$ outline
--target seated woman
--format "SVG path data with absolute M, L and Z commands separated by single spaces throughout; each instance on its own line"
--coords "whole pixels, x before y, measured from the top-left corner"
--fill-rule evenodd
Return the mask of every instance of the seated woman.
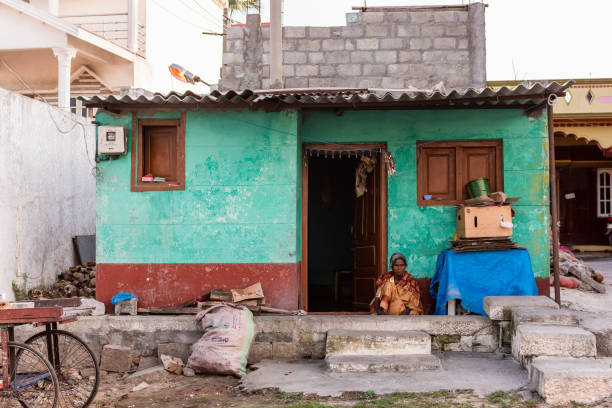
M 379 314 L 400 315 L 419 315 L 423 314 L 423 308 L 420 296 L 420 291 L 416 281 L 406 270 L 407 263 L 404 255 L 400 253 L 394 253 L 390 258 L 391 273 L 386 273 L 378 278 L 376 283 L 378 287 L 376 295 L 371 304 L 378 315 Z

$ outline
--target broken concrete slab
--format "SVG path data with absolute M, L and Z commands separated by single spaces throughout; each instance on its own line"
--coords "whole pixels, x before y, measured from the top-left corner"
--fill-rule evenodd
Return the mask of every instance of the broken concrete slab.
M 530 323 L 542 325 L 575 326 L 577 326 L 580 320 L 577 313 L 564 309 L 536 308 L 526 308 L 520 307 L 511 310 L 512 320 L 512 324 L 514 328 L 518 327 L 521 324 L 525 324 Z
M 144 370 L 149 368 L 154 367 L 160 364 L 160 361 L 158 357 L 152 356 L 141 356 L 140 359 L 138 366 L 138 371 Z
M 530 379 L 532 385 L 548 404 L 556 405 L 575 403 L 593 403 L 608 397 L 612 394 L 612 362 L 593 359 L 587 359 L 538 357 L 534 359 L 531 366 Z
M 525 324 L 517 327 L 512 343 L 512 353 L 514 358 L 524 363 L 526 357 L 540 356 L 587 357 L 595 357 L 596 353 L 595 335 L 579 327 Z
M 535 308 L 559 309 L 559 305 L 549 298 L 545 296 L 488 296 L 483 299 L 483 308 L 491 320 L 511 320 L 511 310 L 518 307 Z
M 160 365 L 155 366 L 145 369 L 137 371 L 133 373 L 129 376 L 127 378 L 128 380 L 159 372 L 165 371 L 164 367 L 161 363 Z
M 368 372 L 372 373 L 389 372 L 406 372 L 430 370 L 435 370 L 441 368 L 441 363 L 439 357 L 431 354 L 425 354 L 421 355 L 415 354 L 414 355 L 384 356 L 363 356 L 359 355 L 353 356 L 335 356 L 326 358 L 327 369 L 331 372 L 341 373 L 348 372 Z
M 596 314 L 590 314 L 587 316 L 582 318 L 580 326 L 586 330 L 594 334 L 596 338 L 597 351 L 597 355 L 603 357 L 612 357 L 612 314 L 608 313 L 604 314 L 598 313 Z
M 102 351 L 100 369 L 105 371 L 125 373 L 136 371 L 140 357 L 138 352 L 128 347 L 117 345 L 105 345 Z
M 396 355 L 431 354 L 431 336 L 425 332 L 409 330 L 389 331 L 377 331 L 371 330 L 367 331 L 351 330 L 330 330 L 327 335 L 326 348 L 326 356 L 357 355 Z

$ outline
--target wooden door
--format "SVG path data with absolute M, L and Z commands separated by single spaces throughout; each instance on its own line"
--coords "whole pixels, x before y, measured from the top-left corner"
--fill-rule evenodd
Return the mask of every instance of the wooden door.
M 562 245 L 607 245 L 607 239 L 605 235 L 607 218 L 597 216 L 597 168 L 579 168 L 565 167 L 559 169 L 559 191 L 560 240 Z
M 366 310 L 375 293 L 375 282 L 380 270 L 381 263 L 379 247 L 380 237 L 380 214 L 381 210 L 380 201 L 380 157 L 377 157 L 377 164 L 374 171 L 367 175 L 367 192 L 362 196 L 355 199 L 354 210 L 353 237 L 354 305 L 355 310 Z M 382 263 L 384 268 L 384 260 Z

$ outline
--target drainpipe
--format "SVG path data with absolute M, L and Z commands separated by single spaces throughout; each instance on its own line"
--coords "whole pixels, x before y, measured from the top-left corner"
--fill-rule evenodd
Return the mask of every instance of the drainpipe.
M 551 216 L 552 220 L 551 224 L 552 230 L 553 267 L 554 281 L 555 301 L 561 306 L 559 271 L 559 233 L 558 210 L 556 176 L 555 153 L 554 128 L 553 117 L 553 107 L 554 103 L 549 97 L 547 105 L 548 136 L 549 142 L 549 176 L 550 184 L 551 206 Z
M 138 50 L 138 0 L 128 0 L 128 37 L 127 48 L 135 52 Z
M 282 25 L 281 18 L 282 0 L 271 0 L 270 3 L 270 88 L 283 88 L 282 63 Z

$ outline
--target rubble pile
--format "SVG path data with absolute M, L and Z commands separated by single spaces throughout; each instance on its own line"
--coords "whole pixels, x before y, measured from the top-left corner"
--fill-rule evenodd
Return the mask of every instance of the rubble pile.
M 90 297 L 95 297 L 96 293 L 96 262 L 89 262 L 84 265 L 79 265 L 71 267 L 64 272 L 58 275 L 58 280 L 53 285 L 51 290 L 45 290 L 41 288 L 37 288 L 31 289 L 28 293 L 30 299 L 49 298 Z

